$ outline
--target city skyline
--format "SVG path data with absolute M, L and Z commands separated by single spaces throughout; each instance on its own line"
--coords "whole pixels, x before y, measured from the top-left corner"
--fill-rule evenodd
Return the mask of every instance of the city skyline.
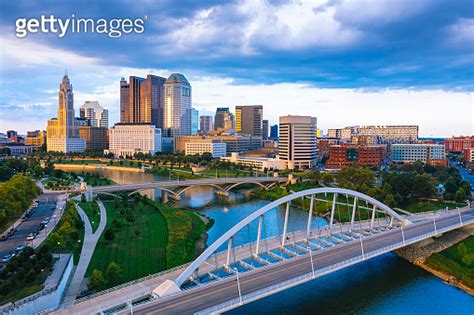
M 291 4 L 253 1 L 221 5 L 209 3 L 189 4 L 184 11 L 169 3 L 162 4 L 157 10 L 119 6 L 107 11 L 108 15 L 149 16 L 144 34 L 131 34 L 119 39 L 105 39 L 92 34 L 70 34 L 61 39 L 51 34 L 31 34 L 21 40 L 14 36 L 14 17 L 20 14 L 21 2 L 6 4 L 10 16 L 2 15 L 2 78 L 2 82 L 0 123 L 4 129 L 16 129 L 22 133 L 34 129 L 44 129 L 44 121 L 55 114 L 55 83 L 66 67 L 75 84 L 76 111 L 84 101 L 95 100 L 110 111 L 110 125 L 119 121 L 119 81 L 121 77 L 155 75 L 167 77 L 174 72 L 184 73 L 193 87 L 193 106 L 203 115 L 212 115 L 217 107 L 230 107 L 232 111 L 238 104 L 263 104 L 270 125 L 277 123 L 279 116 L 290 114 L 318 116 L 321 129 L 358 125 L 420 124 L 420 136 L 444 137 L 473 133 L 472 113 L 472 56 L 469 51 L 474 23 L 468 0 L 451 4 L 435 1 L 422 1 L 414 5 L 407 2 L 393 3 L 381 1 L 368 12 L 355 18 L 352 13 L 361 11 L 360 4 L 341 2 Z M 49 8 L 53 14 L 68 16 L 72 9 L 78 14 L 95 16 L 107 3 L 79 7 L 65 3 Z M 33 5 L 21 11 L 21 15 L 34 15 L 46 8 Z M 227 24 L 230 19 L 237 27 L 229 27 L 224 37 L 217 30 L 220 23 Z M 248 29 L 253 22 L 256 26 L 246 35 L 237 29 Z M 265 26 L 275 20 L 275 28 L 269 32 Z M 244 13 L 256 9 L 260 12 L 256 17 Z M 19 123 L 12 119 L 20 115 L 25 118 Z M 318 25 L 318 32 L 304 31 Z M 297 22 L 285 11 L 299 17 Z M 192 26 L 197 29 L 187 38 Z M 414 110 L 424 115 L 409 115 Z M 419 32 L 405 32 L 415 28 Z M 22 85 L 27 91 L 17 90 Z

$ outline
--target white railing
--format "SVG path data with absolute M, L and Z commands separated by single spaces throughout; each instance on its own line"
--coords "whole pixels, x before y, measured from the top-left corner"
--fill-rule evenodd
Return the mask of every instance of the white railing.
M 282 290 L 287 288 L 310 280 L 326 274 L 369 259 L 419 241 L 454 229 L 461 226 L 465 226 L 474 223 L 474 219 L 467 220 L 462 223 L 457 223 L 435 231 L 433 231 L 416 236 L 401 242 L 398 242 L 382 248 L 343 261 L 314 271 L 314 275 L 310 272 L 292 279 L 243 295 L 241 298 L 236 298 L 196 313 L 200 315 L 209 314 L 225 311 L 261 298 L 265 296 Z

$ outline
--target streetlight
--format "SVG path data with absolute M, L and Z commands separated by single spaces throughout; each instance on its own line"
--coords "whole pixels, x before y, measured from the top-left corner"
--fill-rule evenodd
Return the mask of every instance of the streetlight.
M 240 283 L 239 276 L 239 272 L 237 268 L 232 268 L 236 273 L 238 289 L 239 297 L 239 302 L 241 306 L 243 303 L 242 299 Z

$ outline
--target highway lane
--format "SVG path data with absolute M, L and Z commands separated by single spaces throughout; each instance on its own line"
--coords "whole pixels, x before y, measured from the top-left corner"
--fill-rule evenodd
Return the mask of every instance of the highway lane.
M 160 298 L 155 302 L 135 308 L 133 313 L 140 314 L 190 314 L 238 297 L 237 280 L 233 277 L 184 292 L 178 295 Z M 311 272 L 311 258 L 305 255 L 250 272 L 240 273 L 240 281 L 242 295 L 256 291 Z M 360 241 L 354 241 L 320 252 L 313 252 L 313 262 L 317 270 L 354 257 L 361 255 L 361 246 Z M 365 253 L 402 241 L 401 228 L 363 239 L 363 244 Z M 404 227 L 405 239 L 434 231 L 434 222 L 427 221 Z M 459 223 L 459 215 L 453 214 L 436 221 L 438 229 Z M 462 214 L 463 220 L 474 219 L 474 211 L 470 210 Z
M 23 244 L 30 246 L 32 242 L 26 240 L 27 236 L 31 233 L 37 230 L 41 222 L 47 217 L 51 217 L 56 207 L 56 199 L 59 193 L 55 193 L 53 194 L 41 194 L 37 199 L 39 202 L 36 210 L 32 216 L 26 221 L 21 223 L 17 228 L 17 230 L 14 235 L 10 237 L 7 241 L 0 242 L 0 257 L 2 257 L 10 252 L 10 251 L 15 250 L 18 245 Z

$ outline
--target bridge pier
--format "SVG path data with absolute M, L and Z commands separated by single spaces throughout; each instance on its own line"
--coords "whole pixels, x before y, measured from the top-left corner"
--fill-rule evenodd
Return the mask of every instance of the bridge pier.
M 229 196 L 229 192 L 228 191 L 218 190 L 216 188 L 215 193 L 217 195 L 228 197 Z

